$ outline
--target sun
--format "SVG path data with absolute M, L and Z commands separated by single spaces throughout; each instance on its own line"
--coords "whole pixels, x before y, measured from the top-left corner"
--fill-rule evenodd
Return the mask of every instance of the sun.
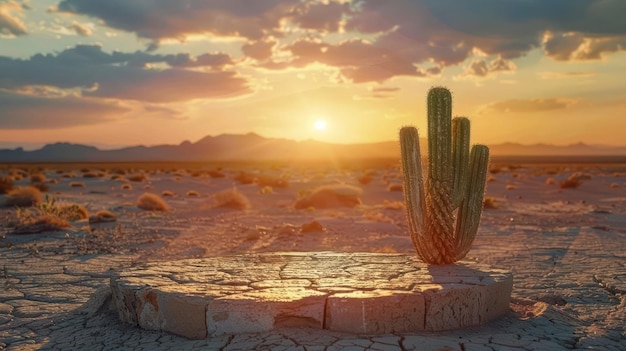
M 314 125 L 315 130 L 320 131 L 324 131 L 327 129 L 328 125 L 326 121 L 322 119 L 318 119 L 314 121 Z

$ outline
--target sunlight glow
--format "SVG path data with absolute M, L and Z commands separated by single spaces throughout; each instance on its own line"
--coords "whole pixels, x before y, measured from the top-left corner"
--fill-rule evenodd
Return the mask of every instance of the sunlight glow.
M 326 121 L 322 119 L 317 119 L 319 120 L 315 120 L 314 124 L 314 128 L 318 131 L 322 131 L 326 130 L 328 126 Z

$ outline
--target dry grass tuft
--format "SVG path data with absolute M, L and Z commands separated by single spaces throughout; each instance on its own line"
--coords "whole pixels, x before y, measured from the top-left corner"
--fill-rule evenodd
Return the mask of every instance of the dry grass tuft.
M 403 190 L 403 184 L 393 183 L 388 185 L 387 190 L 390 192 L 402 192 Z
M 188 192 L 187 190 L 186 196 L 189 197 L 197 197 L 201 195 L 196 191 L 194 190 L 189 190 Z
M 374 179 L 374 177 L 368 174 L 357 177 L 357 180 L 360 184 L 365 185 L 370 184 Z
M 49 190 L 49 185 L 45 183 L 41 183 L 37 182 L 35 183 L 31 183 L 31 186 L 36 188 L 40 190 L 42 192 L 48 192 Z
M 233 187 L 234 188 L 224 190 L 219 192 L 214 195 L 214 199 L 216 204 L 215 207 L 224 208 L 230 208 L 234 209 L 243 210 L 250 208 L 250 203 L 248 198 L 243 194 L 239 192 L 237 188 Z
M 224 178 L 225 176 L 225 174 L 218 170 L 211 170 L 207 172 L 210 177 L 213 178 Z
M 83 188 L 87 186 L 86 185 L 84 182 L 82 182 L 73 181 L 69 183 L 69 186 L 72 187 L 79 187 Z
M 314 232 L 321 232 L 326 231 L 325 227 L 320 223 L 314 220 L 313 221 L 306 223 L 304 223 L 301 227 L 300 231 L 303 233 Z
M 610 187 L 613 188 L 619 188 L 620 186 L 618 183 L 614 182 L 610 184 Z
M 497 209 L 498 207 L 496 204 L 496 202 L 495 198 L 491 197 L 485 197 L 483 200 L 483 207 L 486 209 Z
M 126 184 L 122 184 L 121 189 L 126 190 L 132 190 L 132 185 L 130 184 L 124 183 Z
M 13 189 L 13 182 L 11 178 L 12 177 L 0 177 L 0 194 L 5 194 L 9 192 L 9 191 Z
M 42 195 L 40 190 L 35 187 L 31 186 L 25 187 L 18 187 L 13 189 L 7 193 L 6 206 L 27 207 L 31 206 L 38 205 L 42 202 Z
M 261 194 L 272 194 L 273 192 L 273 188 L 270 186 L 265 186 L 261 188 L 260 187 L 259 192 Z
M 33 183 L 41 183 L 46 181 L 46 176 L 42 173 L 35 173 L 30 176 L 30 181 Z
M 137 199 L 136 206 L 142 210 L 155 211 L 168 211 L 168 206 L 163 199 L 156 194 L 150 193 L 144 193 Z
M 517 189 L 517 186 L 512 184 L 508 184 L 507 186 L 506 184 L 506 190 L 513 190 Z
M 135 174 L 127 177 L 127 178 L 129 181 L 138 182 L 142 182 L 147 180 L 147 176 L 144 174 Z
M 171 191 L 167 190 L 166 190 L 161 193 L 161 195 L 164 197 L 174 197 L 175 195 L 175 193 Z
M 546 185 L 552 185 L 556 184 L 556 182 L 554 178 L 550 177 L 548 177 L 545 182 Z
M 305 209 L 311 207 L 311 208 L 322 209 L 338 207 L 354 207 L 361 204 L 360 196 L 363 190 L 354 186 L 343 184 L 334 184 L 321 186 L 313 190 L 311 194 L 304 196 L 296 201 L 294 204 L 294 209 Z
M 252 174 L 244 171 L 240 171 L 238 175 L 234 176 L 233 179 L 242 185 L 251 184 L 255 181 L 255 176 Z
M 486 180 L 488 182 L 493 182 L 497 180 L 497 178 L 495 176 L 491 175 L 489 175 Z
M 560 188 L 564 189 L 567 188 L 577 188 L 581 185 L 583 180 L 590 180 L 591 176 L 588 174 L 580 172 L 576 172 L 572 174 L 567 178 L 567 179 L 559 183 Z

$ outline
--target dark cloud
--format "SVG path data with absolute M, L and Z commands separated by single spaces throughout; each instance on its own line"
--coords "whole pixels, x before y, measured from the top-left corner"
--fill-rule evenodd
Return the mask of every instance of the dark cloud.
M 243 94 L 249 92 L 248 82 L 233 72 L 217 70 L 221 66 L 231 62 L 230 57 L 224 54 L 207 54 L 192 58 L 188 54 L 172 55 L 153 55 L 143 52 L 128 53 L 116 52 L 110 54 L 102 51 L 99 46 L 79 45 L 54 55 L 45 55 L 39 54 L 25 60 L 0 57 L 0 88 L 13 89 L 39 85 L 56 87 L 61 89 L 80 88 L 85 96 L 91 96 L 159 102 L 181 101 L 199 98 L 211 98 Z M 152 63 L 166 63 L 171 68 L 161 69 L 150 69 L 146 66 Z M 207 71 L 194 71 L 183 69 L 189 67 L 208 67 L 214 69 Z
M 242 46 L 242 50 L 243 54 L 251 58 L 261 61 L 268 59 L 272 56 L 272 51 L 277 42 L 272 40 L 266 41 L 258 41 L 247 43 Z
M 20 4 L 15 1 L 9 0 L 7 1 L 0 1 L 0 34 L 15 36 L 18 36 L 27 34 L 27 30 L 24 24 L 17 15 L 14 14 L 14 12 L 19 12 L 23 10 L 27 10 L 28 6 Z
M 307 2 L 302 7 L 297 10 L 297 14 L 291 20 L 302 28 L 307 29 L 312 29 L 317 31 L 334 32 L 339 31 L 341 22 L 344 16 L 345 15 L 350 13 L 350 5 L 347 3 L 331 2 L 326 3 L 316 2 Z
M 0 113 L 0 128 L 5 129 L 50 129 L 99 124 L 113 120 L 129 110 L 117 104 L 108 102 L 69 96 L 63 97 L 45 97 L 4 92 L 0 91 L 0 106 L 2 106 L 2 113 Z
M 152 39 L 175 38 L 183 38 L 187 35 L 194 34 L 211 34 L 219 36 L 231 36 L 242 37 L 254 40 L 258 40 L 270 33 L 278 33 L 281 25 L 281 20 L 290 14 L 295 7 L 299 5 L 299 0 L 214 0 L 210 1 L 198 0 L 176 1 L 150 0 L 61 0 L 57 7 L 59 11 L 86 15 L 102 19 L 108 26 L 135 33 L 141 37 Z
M 514 99 L 495 102 L 487 105 L 486 110 L 492 111 L 498 113 L 527 113 L 538 112 L 568 108 L 576 103 L 576 100 L 563 98 L 548 98 L 546 99 Z

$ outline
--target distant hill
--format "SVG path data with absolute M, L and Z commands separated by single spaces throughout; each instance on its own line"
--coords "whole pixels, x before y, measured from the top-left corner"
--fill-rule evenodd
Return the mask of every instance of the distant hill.
M 185 141 L 178 145 L 135 146 L 109 150 L 101 150 L 96 147 L 69 143 L 58 143 L 46 145 L 38 150 L 26 151 L 21 148 L 0 150 L 0 162 L 6 163 L 11 162 L 143 162 L 166 161 L 259 161 L 274 160 L 279 161 L 351 159 L 399 158 L 399 145 L 396 141 L 356 144 L 334 144 L 310 140 L 302 141 L 263 137 L 257 134 L 250 133 L 244 135 L 226 134 L 205 137 L 195 142 Z M 579 144 L 564 146 L 544 145 L 546 144 L 528 145 L 506 143 L 490 146 L 492 155 L 497 156 L 626 156 L 626 147 L 614 147 Z M 426 152 L 426 142 L 421 142 L 421 151 Z

